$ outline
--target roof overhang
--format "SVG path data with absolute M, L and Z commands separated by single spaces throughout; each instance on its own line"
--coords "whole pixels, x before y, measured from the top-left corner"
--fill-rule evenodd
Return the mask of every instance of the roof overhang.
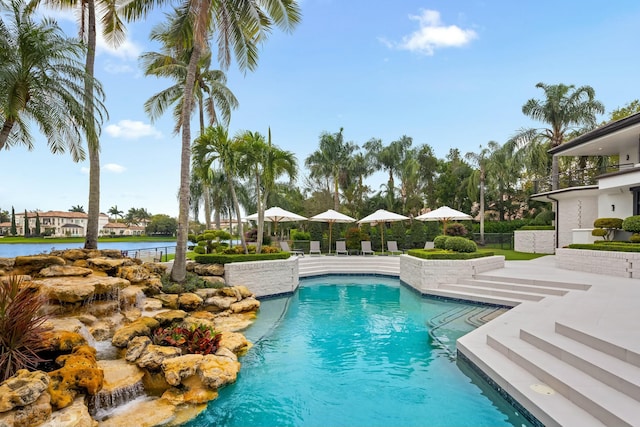
M 580 136 L 568 142 L 551 149 L 549 153 L 562 156 L 584 156 L 615 155 L 626 151 L 637 150 L 640 142 L 640 112 L 627 117 L 607 124 Z
M 599 192 L 599 188 L 598 185 L 588 185 L 590 186 L 573 187 L 541 193 L 535 194 L 529 198 L 532 200 L 543 202 L 551 202 L 564 199 L 568 199 L 580 196 L 597 196 Z

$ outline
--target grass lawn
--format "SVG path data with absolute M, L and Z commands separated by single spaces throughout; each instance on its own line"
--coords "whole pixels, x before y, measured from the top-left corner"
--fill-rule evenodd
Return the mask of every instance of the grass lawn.
M 544 256 L 548 254 L 529 253 L 517 252 L 513 250 L 508 249 L 492 248 L 479 248 L 478 251 L 481 252 L 494 252 L 495 255 L 501 255 L 505 256 L 505 260 L 509 261 L 526 260 L 530 260 Z

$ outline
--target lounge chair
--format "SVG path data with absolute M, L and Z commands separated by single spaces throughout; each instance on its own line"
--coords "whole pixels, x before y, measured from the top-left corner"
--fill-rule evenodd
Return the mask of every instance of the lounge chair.
M 320 241 L 310 241 L 310 248 L 309 253 L 310 255 L 315 253 L 319 255 L 321 255 Z
M 348 251 L 346 248 L 346 242 L 344 241 L 336 241 L 336 243 L 335 254 L 338 255 L 343 254 L 348 255 Z
M 434 242 L 432 241 L 426 241 L 424 247 L 424 249 L 433 249 L 434 247 Z
M 304 252 L 302 250 L 296 249 L 290 249 L 289 245 L 287 241 L 281 241 L 280 244 L 281 249 L 286 252 L 289 252 L 295 255 L 297 255 L 304 256 Z
M 389 253 L 390 251 L 391 255 L 400 254 L 404 253 L 404 251 L 398 249 L 397 242 L 398 241 L 387 241 L 387 245 L 388 251 Z
M 363 255 L 372 254 L 370 255 L 375 255 L 375 254 L 371 247 L 371 242 L 369 241 L 361 241 L 361 254 Z

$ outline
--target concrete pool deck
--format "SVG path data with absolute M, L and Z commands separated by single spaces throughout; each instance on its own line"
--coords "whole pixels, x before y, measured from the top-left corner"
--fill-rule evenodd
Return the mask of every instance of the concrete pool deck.
M 440 290 L 446 296 L 463 298 L 465 292 L 474 294 L 474 288 L 487 290 L 490 285 L 497 301 L 513 301 L 514 308 L 458 340 L 457 346 L 460 357 L 478 367 L 494 386 L 513 399 L 545 426 L 625 426 L 640 425 L 640 291 L 640 280 L 566 270 L 557 267 L 555 256 L 551 255 L 528 261 L 507 261 L 504 268 L 489 271 L 475 277 L 470 283 L 453 284 Z M 325 273 L 341 273 L 332 257 L 305 257 L 299 259 L 300 277 L 323 274 L 322 263 L 327 265 Z M 365 264 L 374 263 L 379 273 L 392 275 L 398 257 L 379 257 L 351 257 L 349 264 L 355 265 L 353 273 L 364 273 Z M 510 297 L 508 292 L 521 292 L 523 298 Z

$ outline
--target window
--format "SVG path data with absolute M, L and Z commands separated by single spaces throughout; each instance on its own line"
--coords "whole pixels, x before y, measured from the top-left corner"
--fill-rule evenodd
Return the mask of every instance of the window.
M 633 194 L 633 215 L 640 215 L 640 187 L 633 187 L 629 189 Z

